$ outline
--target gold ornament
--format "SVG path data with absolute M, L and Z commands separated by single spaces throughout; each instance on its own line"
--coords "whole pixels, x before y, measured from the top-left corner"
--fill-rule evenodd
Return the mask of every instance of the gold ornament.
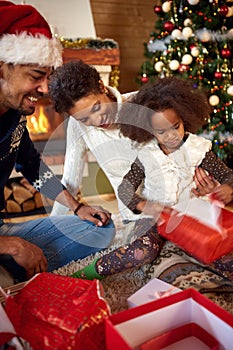
M 117 89 L 119 84 L 120 72 L 119 66 L 112 66 L 112 69 L 110 73 L 109 80 L 109 85 Z

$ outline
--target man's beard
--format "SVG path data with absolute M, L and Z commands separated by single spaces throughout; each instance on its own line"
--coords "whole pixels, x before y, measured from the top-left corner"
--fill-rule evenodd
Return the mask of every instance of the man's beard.
M 35 111 L 35 107 L 31 107 L 31 108 L 27 110 L 23 108 L 18 108 L 18 110 L 20 114 L 25 116 L 32 115 Z

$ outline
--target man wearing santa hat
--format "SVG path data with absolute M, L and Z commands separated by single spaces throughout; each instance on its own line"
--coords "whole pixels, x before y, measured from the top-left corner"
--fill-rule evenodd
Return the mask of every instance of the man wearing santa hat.
M 18 223 L 6 223 L 0 219 L 0 265 L 13 275 L 14 282 L 22 280 L 32 276 L 36 273 L 44 271 L 52 271 L 66 264 L 71 261 L 83 258 L 109 246 L 114 238 L 115 230 L 109 213 L 100 207 L 92 207 L 79 203 L 66 189 L 41 159 L 30 138 L 26 126 L 26 116 L 33 113 L 38 99 L 48 92 L 48 79 L 55 68 L 62 64 L 61 47 L 57 39 L 53 38 L 48 24 L 33 6 L 25 5 L 16 5 L 9 1 L 0 1 L 0 140 L 0 210 L 4 209 L 4 187 L 14 167 L 38 190 L 49 198 L 56 200 L 67 206 L 75 215 L 49 217 Z

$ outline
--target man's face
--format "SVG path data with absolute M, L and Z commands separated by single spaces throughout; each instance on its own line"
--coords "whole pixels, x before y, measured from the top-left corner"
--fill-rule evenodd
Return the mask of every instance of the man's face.
M 0 99 L 0 112 L 3 113 L 10 108 L 19 110 L 21 114 L 25 115 L 29 115 L 33 113 L 38 99 L 48 92 L 48 78 L 52 72 L 52 68 L 48 68 L 36 66 L 26 65 L 12 65 L 4 63 L 0 65 L 1 74 Z
M 116 111 L 117 106 L 116 103 L 112 102 L 108 96 L 103 93 L 98 94 L 91 94 L 82 98 L 76 102 L 74 106 L 69 110 L 69 114 L 77 120 L 81 122 L 87 126 L 92 126 L 104 128 L 110 128 L 115 121 Z

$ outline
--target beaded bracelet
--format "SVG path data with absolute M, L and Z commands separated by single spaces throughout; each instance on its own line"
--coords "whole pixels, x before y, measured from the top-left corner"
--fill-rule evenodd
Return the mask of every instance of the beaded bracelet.
M 79 203 L 75 210 L 74 211 L 74 215 L 79 215 L 77 214 L 79 209 L 83 206 L 85 205 L 83 203 Z

